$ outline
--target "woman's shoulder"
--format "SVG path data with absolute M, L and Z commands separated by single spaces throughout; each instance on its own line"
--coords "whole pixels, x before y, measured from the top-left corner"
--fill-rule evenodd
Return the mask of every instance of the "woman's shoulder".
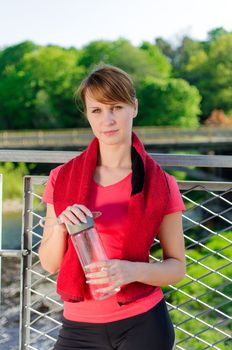
M 168 205 L 166 211 L 165 215 L 179 211 L 184 211 L 186 210 L 180 191 L 178 183 L 175 177 L 166 172 L 165 173 L 165 174 L 169 188 L 169 193 L 170 193 Z
M 168 184 L 170 187 L 175 186 L 175 187 L 179 185 L 178 184 L 176 178 L 172 175 L 168 173 L 165 171 L 164 171 L 166 179 L 167 179 Z
M 173 194 L 178 194 L 176 193 L 180 192 L 178 183 L 175 177 L 176 176 L 174 176 L 170 174 L 165 171 L 164 172 L 166 179 L 169 189 L 169 192 Z
M 62 164 L 54 168 L 50 171 L 50 175 L 49 175 L 52 180 L 56 180 L 57 177 L 61 169 L 64 165 L 65 164 Z
M 74 162 L 74 161 L 78 161 L 79 158 L 81 158 L 82 153 L 79 155 L 78 155 L 75 157 L 60 165 L 56 167 L 51 170 L 49 176 L 51 180 L 55 182 L 55 180 L 57 179 L 59 172 L 60 174 L 61 169 L 66 168 L 66 169 L 70 167 L 72 167 L 72 166 Z

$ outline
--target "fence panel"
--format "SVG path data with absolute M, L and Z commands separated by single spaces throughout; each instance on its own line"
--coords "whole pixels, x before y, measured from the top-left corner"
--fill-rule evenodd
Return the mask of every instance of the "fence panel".
M 231 294 L 231 256 L 232 230 L 231 226 L 232 216 L 231 206 L 232 200 L 232 183 L 178 181 L 187 210 L 183 215 L 184 232 L 186 245 L 187 270 L 186 278 L 176 285 L 163 288 L 170 312 L 176 331 L 177 349 L 195 350 L 216 349 L 229 349 L 230 332 Z M 22 259 L 23 282 L 21 287 L 23 295 L 21 307 L 21 349 L 29 349 L 52 348 L 59 329 L 62 305 L 55 292 L 55 277 L 43 271 L 40 265 L 38 255 L 38 248 L 40 243 L 42 231 L 38 221 L 44 216 L 44 207 L 41 203 L 41 197 L 46 179 L 45 177 L 29 176 L 25 178 L 25 202 L 22 250 L 31 252 Z M 151 261 L 161 260 L 161 251 L 159 243 L 156 239 L 150 253 Z
M 232 255 L 231 251 L 232 235 L 232 209 L 231 205 L 232 199 L 232 183 L 193 182 L 189 181 L 183 182 L 179 181 L 179 185 L 187 210 L 183 215 L 183 219 L 186 253 L 187 269 L 186 278 L 176 285 L 165 288 L 165 296 L 169 306 L 171 316 L 176 328 L 177 348 L 182 349 L 201 350 L 210 348 L 217 349 L 229 349 L 230 334 L 231 328 L 231 303 L 232 289 L 231 282 L 232 274 L 231 267 Z M 157 258 L 155 253 L 158 246 L 157 240 L 153 247 L 153 255 L 151 256 L 155 261 Z
M 56 276 L 45 272 L 40 265 L 38 254 L 38 249 L 42 235 L 42 230 L 39 221 L 44 213 L 43 211 L 44 207 L 41 203 L 41 192 L 44 189 L 45 177 L 25 177 L 24 206 L 24 223 L 22 233 L 22 249 L 30 251 L 30 253 L 22 259 L 22 273 L 21 294 L 22 292 L 21 309 L 20 336 L 20 349 L 48 349 L 52 348 L 60 326 L 61 325 L 60 318 L 61 316 L 62 304 L 55 292 Z

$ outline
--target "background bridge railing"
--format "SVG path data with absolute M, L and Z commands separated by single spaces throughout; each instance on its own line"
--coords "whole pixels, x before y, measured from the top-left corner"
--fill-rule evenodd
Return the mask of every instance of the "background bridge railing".
M 187 266 L 186 278 L 178 284 L 163 288 L 172 320 L 176 331 L 177 349 L 193 350 L 214 349 L 231 349 L 231 280 L 232 276 L 231 269 L 232 256 L 231 252 L 232 238 L 232 182 L 194 181 L 177 181 L 187 209 L 183 214 L 184 233 L 185 237 Z M 21 283 L 20 328 L 20 349 L 52 349 L 61 324 L 62 304 L 55 293 L 56 276 L 43 271 L 40 265 L 38 255 L 38 249 L 42 235 L 42 229 L 39 224 L 39 220 L 45 215 L 45 205 L 40 201 L 47 178 L 43 176 L 25 176 L 22 242 L 21 250 L 16 253 L 21 256 L 21 266 L 20 279 Z M 151 263 L 161 259 L 161 251 L 158 240 L 154 240 L 150 255 Z M 3 291 L 3 299 L 7 301 L 8 285 Z M 3 323 L 5 337 L 11 326 Z M 223 166 L 231 167 L 231 157 L 227 157 L 227 161 Z M 7 308 L 7 302 L 2 309 L 2 316 Z M 4 337 L 0 338 L 0 346 L 2 342 L 4 350 Z M 180 156 L 177 165 L 181 165 Z M 165 156 L 170 158 L 170 154 Z
M 77 129 L 40 130 L 30 131 L 0 131 L 0 148 L 9 148 L 17 147 L 21 148 L 34 146 L 38 147 L 61 146 L 86 146 L 93 136 L 90 128 L 79 128 Z M 218 143 L 222 142 L 227 143 L 232 143 L 231 127 L 203 127 L 205 126 L 193 129 L 173 127 L 133 127 L 144 144 L 172 144 L 177 145 L 183 143 L 187 144 L 190 143 Z

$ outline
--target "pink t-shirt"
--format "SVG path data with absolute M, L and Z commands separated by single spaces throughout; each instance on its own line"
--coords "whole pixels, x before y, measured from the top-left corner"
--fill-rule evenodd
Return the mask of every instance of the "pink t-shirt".
M 96 228 L 100 235 L 103 244 L 107 254 L 110 259 L 116 259 L 120 257 L 120 253 L 125 234 L 125 226 L 129 201 L 131 190 L 131 173 L 123 179 L 115 184 L 104 187 L 98 184 L 93 180 L 90 191 L 91 195 L 88 202 L 88 208 L 92 211 L 99 211 L 103 214 L 96 220 Z M 101 323 L 110 322 L 134 316 L 147 311 L 157 304 L 163 297 L 163 293 L 160 287 L 156 287 L 152 294 L 129 304 L 120 306 L 118 305 L 116 295 L 103 300 L 88 300 L 77 303 L 64 302 L 64 317 L 70 320 L 82 322 Z M 166 215 L 174 212 L 186 210 L 180 194 L 178 186 L 174 177 L 167 174 L 167 177 L 170 189 L 170 197 L 166 213 Z M 43 202 L 53 204 L 53 190 L 57 175 L 61 166 L 59 166 L 51 171 L 45 190 L 43 197 Z

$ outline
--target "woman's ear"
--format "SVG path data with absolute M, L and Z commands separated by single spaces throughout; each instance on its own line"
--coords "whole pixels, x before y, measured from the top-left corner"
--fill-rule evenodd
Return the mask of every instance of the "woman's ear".
M 138 111 L 138 102 L 137 98 L 135 98 L 134 105 L 134 113 L 133 117 L 134 119 L 137 115 Z

